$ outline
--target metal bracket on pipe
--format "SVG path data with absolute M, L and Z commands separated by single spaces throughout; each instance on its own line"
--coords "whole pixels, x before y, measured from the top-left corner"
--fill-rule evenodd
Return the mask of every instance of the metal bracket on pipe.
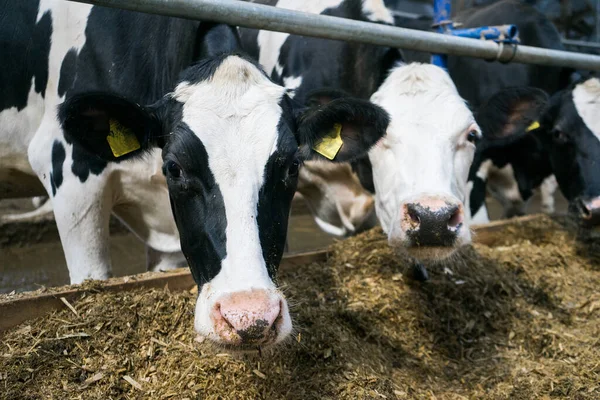
M 492 60 L 486 60 L 489 61 L 497 61 L 504 64 L 509 63 L 514 59 L 517 53 L 517 49 L 518 45 L 517 43 L 508 43 L 503 41 L 499 41 L 498 46 L 498 52 L 496 58 Z

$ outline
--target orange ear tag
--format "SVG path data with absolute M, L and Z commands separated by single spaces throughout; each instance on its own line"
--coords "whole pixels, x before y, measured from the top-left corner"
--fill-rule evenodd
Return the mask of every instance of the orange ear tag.
M 342 124 L 336 123 L 333 128 L 331 132 L 330 132 L 314 144 L 313 149 L 318 153 L 330 160 L 333 160 L 339 151 L 343 144 L 341 136 Z
M 527 127 L 526 132 L 529 132 L 537 129 L 540 128 L 540 123 L 538 121 L 534 121 L 531 125 Z
M 110 119 L 109 122 L 110 128 L 110 132 L 106 139 L 115 157 L 119 157 L 137 150 L 141 147 L 137 138 L 133 132 L 114 119 Z

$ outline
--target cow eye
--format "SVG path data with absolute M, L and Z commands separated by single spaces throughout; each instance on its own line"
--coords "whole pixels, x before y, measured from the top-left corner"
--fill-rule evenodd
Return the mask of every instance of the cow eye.
M 479 135 L 477 131 L 475 130 L 471 130 L 467 135 L 467 140 L 472 143 L 475 144 L 480 140 Z
M 168 160 L 165 164 L 165 169 L 167 173 L 164 175 L 167 175 L 171 177 L 176 179 L 181 177 L 182 172 L 181 169 L 178 164 L 173 161 Z
M 288 170 L 288 177 L 294 177 L 298 176 L 300 165 L 300 164 L 299 160 L 294 160 L 290 166 Z

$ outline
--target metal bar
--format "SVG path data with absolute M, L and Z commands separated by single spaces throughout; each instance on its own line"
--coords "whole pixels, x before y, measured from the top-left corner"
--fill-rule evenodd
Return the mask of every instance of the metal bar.
M 70 0 L 79 2 L 103 6 L 190 19 L 217 21 L 233 25 L 289 33 L 299 35 L 393 47 L 412 50 L 449 54 L 494 60 L 498 58 L 523 63 L 557 66 L 564 66 L 582 69 L 600 70 L 600 56 L 575 53 L 525 46 L 519 46 L 513 57 L 513 51 L 508 45 L 500 48 L 498 44 L 487 41 L 480 41 L 429 32 L 425 32 L 329 16 L 312 14 L 233 0 Z
M 589 42 L 578 40 L 562 39 L 562 43 L 567 46 L 580 47 L 585 47 L 589 48 L 600 49 L 600 43 L 594 42 Z

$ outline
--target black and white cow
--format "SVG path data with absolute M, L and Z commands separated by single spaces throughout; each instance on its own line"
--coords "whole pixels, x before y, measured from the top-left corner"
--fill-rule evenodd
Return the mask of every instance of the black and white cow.
M 124 220 L 148 243 L 182 250 L 199 287 L 195 318 L 195 330 L 214 342 L 239 348 L 278 343 L 291 332 L 291 322 L 285 297 L 277 288 L 275 276 L 283 251 L 291 201 L 295 191 L 299 166 L 304 159 L 321 158 L 312 148 L 335 128 L 342 143 L 332 161 L 347 162 L 365 153 L 385 132 L 389 118 L 382 109 L 363 100 L 340 99 L 317 111 L 296 105 L 284 88 L 272 82 L 258 65 L 245 56 L 224 52 L 237 49 L 237 34 L 230 27 L 113 10 L 60 1 L 11 5 L 3 28 L 15 21 L 27 21 L 32 29 L 15 37 L 3 32 L 13 56 L 39 42 L 48 47 L 46 54 L 25 54 L 25 66 L 34 65 L 33 74 L 26 77 L 30 102 L 16 104 L 0 117 L 13 125 L 2 125 L 2 141 L 9 143 L 17 135 L 22 146 L 11 154 L 30 159 L 32 172 L 37 174 L 51 197 L 72 280 L 108 277 L 110 269 L 105 239 L 111 209 Z M 24 110 L 38 119 L 28 119 L 18 111 Z M 171 223 L 162 232 L 156 225 Z M 43 34 L 35 35 L 37 27 L 44 27 Z M 208 56 L 193 63 L 198 56 Z
M 545 134 L 542 141 L 549 155 L 553 171 L 562 192 L 569 201 L 571 210 L 574 211 L 584 225 L 600 225 L 600 79 L 596 76 L 584 78 L 573 84 L 567 89 L 558 93 L 551 98 L 550 103 L 541 120 L 542 129 Z
M 537 160 L 533 158 L 528 161 L 533 164 L 539 163 L 554 173 L 561 191 L 569 201 L 570 209 L 584 226 L 600 225 L 600 118 L 600 80 L 595 76 L 590 76 L 581 79 L 548 99 L 547 95 L 535 88 L 515 88 L 506 90 L 506 97 L 516 99 L 520 109 L 529 110 L 530 116 L 528 122 L 539 121 L 539 127 L 528 132 L 524 125 L 510 132 L 497 130 L 490 140 L 498 152 L 509 154 L 517 148 L 527 148 L 527 143 L 534 142 L 536 147 L 542 147 L 545 160 Z M 528 170 L 536 170 L 536 165 L 531 165 Z

